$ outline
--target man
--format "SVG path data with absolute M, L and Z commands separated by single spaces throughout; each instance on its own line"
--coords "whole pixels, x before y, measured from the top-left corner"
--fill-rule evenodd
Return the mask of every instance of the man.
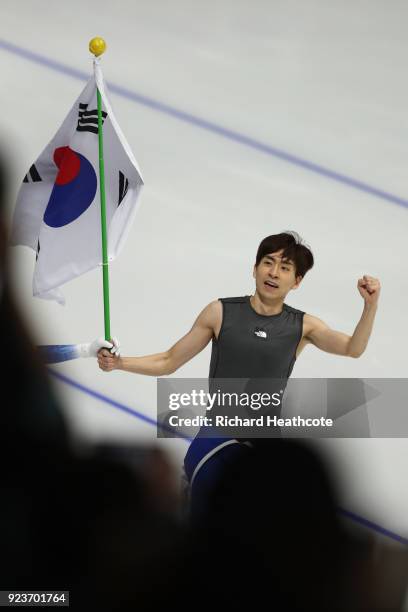
M 312 268 L 314 261 L 312 253 L 295 232 L 285 232 L 266 237 L 259 246 L 253 271 L 256 287 L 254 295 L 236 298 L 222 298 L 207 305 L 198 317 L 190 331 L 167 351 L 142 357 L 119 357 L 102 350 L 98 355 L 99 367 L 105 371 L 119 369 L 130 372 L 154 376 L 163 376 L 171 374 L 195 356 L 212 340 L 212 351 L 210 369 L 210 378 L 255 378 L 286 379 L 290 376 L 296 360 L 307 344 L 311 344 L 328 353 L 356 358 L 361 356 L 367 346 L 372 330 L 380 292 L 379 280 L 367 275 L 358 279 L 357 288 L 364 301 L 363 313 L 352 335 L 331 329 L 327 324 L 318 318 L 291 307 L 284 302 L 289 292 L 298 288 L 308 270 Z M 208 438 L 198 436 L 190 446 L 184 462 L 186 474 L 191 489 L 193 506 L 200 507 L 216 476 L 223 465 L 236 455 L 248 452 L 248 448 L 237 440 Z

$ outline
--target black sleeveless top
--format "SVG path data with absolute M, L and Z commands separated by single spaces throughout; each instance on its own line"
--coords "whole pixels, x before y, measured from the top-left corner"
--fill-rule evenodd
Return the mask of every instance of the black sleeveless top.
M 289 378 L 296 360 L 296 350 L 302 336 L 304 312 L 284 304 L 281 313 L 274 315 L 261 315 L 254 310 L 250 302 L 250 296 L 229 298 L 220 298 L 223 308 L 223 319 L 218 339 L 213 338 L 209 378 L 264 378 L 285 379 Z

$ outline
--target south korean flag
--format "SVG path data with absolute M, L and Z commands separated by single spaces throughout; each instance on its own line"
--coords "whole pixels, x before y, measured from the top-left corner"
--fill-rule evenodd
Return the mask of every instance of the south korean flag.
M 101 93 L 102 109 L 107 231 L 108 229 L 108 258 L 111 262 L 121 250 L 137 209 L 138 199 L 143 183 L 137 162 L 115 118 L 107 94 L 99 61 L 94 61 L 94 73 L 54 137 L 28 171 L 23 180 L 18 196 L 13 219 L 11 239 L 13 245 L 27 245 L 36 252 L 36 261 L 33 280 L 33 294 L 38 297 L 66 303 L 59 287 L 72 279 L 102 264 L 100 208 L 97 87 Z

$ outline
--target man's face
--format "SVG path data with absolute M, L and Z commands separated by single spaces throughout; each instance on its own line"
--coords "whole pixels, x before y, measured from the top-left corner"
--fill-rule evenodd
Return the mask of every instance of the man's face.
M 295 275 L 295 264 L 289 260 L 282 260 L 283 249 L 274 253 L 267 254 L 262 258 L 257 267 L 254 265 L 253 276 L 256 281 L 256 288 L 259 295 L 265 299 L 284 299 L 287 294 L 290 290 L 296 289 L 300 284 L 303 277 Z

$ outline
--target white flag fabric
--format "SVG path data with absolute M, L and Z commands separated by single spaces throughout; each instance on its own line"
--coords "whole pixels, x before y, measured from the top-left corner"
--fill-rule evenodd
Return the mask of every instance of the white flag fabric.
M 137 207 L 138 198 L 143 182 L 137 162 L 114 116 L 107 94 L 99 61 L 94 61 L 94 73 L 70 111 L 57 133 L 28 171 L 19 192 L 13 219 L 11 238 L 12 245 L 27 245 L 37 252 L 33 281 L 33 294 L 41 298 L 55 300 L 64 305 L 65 301 L 59 287 L 74 278 L 102 264 L 101 217 L 100 209 L 97 87 L 102 97 L 106 209 L 106 217 L 108 237 L 108 258 L 111 262 L 120 251 L 131 226 Z

